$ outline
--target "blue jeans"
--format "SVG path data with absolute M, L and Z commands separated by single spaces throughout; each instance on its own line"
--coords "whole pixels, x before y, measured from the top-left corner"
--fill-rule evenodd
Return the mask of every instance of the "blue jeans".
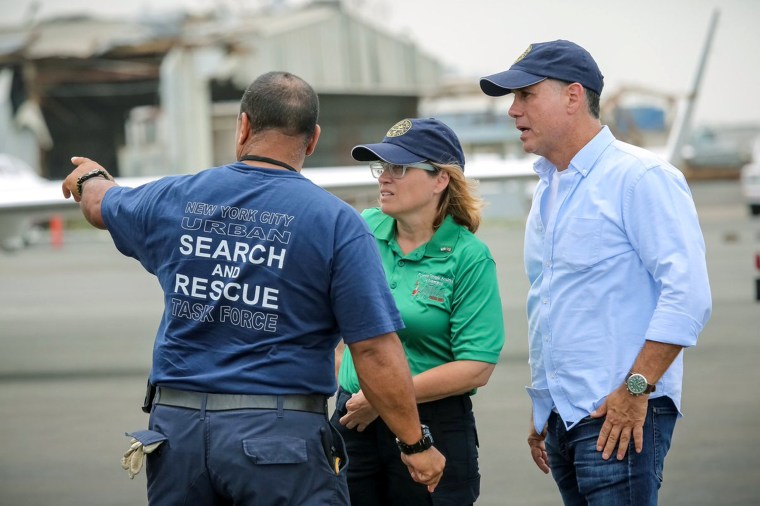
M 632 439 L 624 459 L 618 462 L 615 452 L 606 462 L 602 458 L 602 452 L 596 450 L 596 444 L 604 419 L 585 418 L 570 430 L 566 430 L 565 424 L 557 413 L 553 412 L 549 419 L 545 443 L 552 474 L 566 506 L 596 505 L 601 506 L 648 506 L 657 504 L 658 493 L 663 477 L 664 460 L 669 448 L 678 413 L 671 399 L 666 396 L 650 400 L 643 431 L 644 439 L 642 453 L 636 453 Z

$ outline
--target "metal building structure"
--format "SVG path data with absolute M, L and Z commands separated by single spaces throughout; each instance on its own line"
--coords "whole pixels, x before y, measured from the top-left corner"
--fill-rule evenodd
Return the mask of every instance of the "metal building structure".
M 308 167 L 354 164 L 349 153 L 352 145 L 381 138 L 389 126 L 401 118 L 417 115 L 419 98 L 434 93 L 443 73 L 442 65 L 404 38 L 381 30 L 335 0 L 320 0 L 293 9 L 281 6 L 232 16 L 219 12 L 201 16 L 180 15 L 158 19 L 110 20 L 81 17 L 51 19 L 28 26 L 0 27 L 0 70 L 13 74 L 14 92 L 0 96 L 0 110 L 10 110 L 5 120 L 0 113 L 0 131 L 22 131 L 30 127 L 18 122 L 18 111 L 22 104 L 37 110 L 53 144 L 44 144 L 42 132 L 37 132 L 36 153 L 13 153 L 40 167 L 41 175 L 61 178 L 69 169 L 68 158 L 74 154 L 93 157 L 120 175 L 187 173 L 231 161 L 237 105 L 244 89 L 257 75 L 270 70 L 287 70 L 309 81 L 320 95 L 322 137 L 317 152 L 307 160 Z

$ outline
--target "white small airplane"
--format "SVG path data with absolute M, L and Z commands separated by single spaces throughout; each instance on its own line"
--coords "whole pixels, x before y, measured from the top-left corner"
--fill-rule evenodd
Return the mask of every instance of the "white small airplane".
M 14 157 L 0 154 L 0 249 L 18 249 L 27 243 L 34 224 L 43 222 L 57 216 L 80 216 L 78 204 L 71 199 L 63 199 L 60 181 L 50 181 L 37 176 L 31 167 Z M 378 191 L 377 180 L 373 178 L 366 165 L 345 167 L 319 168 L 305 168 L 302 172 L 304 176 L 359 209 L 375 205 Z M 521 183 L 523 188 L 530 188 L 538 178 L 533 170 L 535 155 L 513 160 L 485 157 L 467 160 L 465 175 L 480 181 L 481 193 L 499 194 L 498 186 L 515 182 Z M 690 130 L 693 111 L 716 28 L 719 15 L 717 9 L 713 14 L 692 88 L 682 99 L 676 120 L 671 128 L 668 145 L 663 149 L 652 148 L 677 167 L 681 162 L 680 153 Z M 135 187 L 156 179 L 159 176 L 139 178 L 115 178 L 121 186 Z
M 7 154 L 0 154 L 0 248 L 7 250 L 19 249 L 33 240 L 36 224 L 63 213 L 78 211 L 78 206 L 72 206 L 71 203 L 62 198 L 61 182 L 53 182 L 37 176 L 31 167 L 22 160 Z
M 33 241 L 34 225 L 49 220 L 54 217 L 67 218 L 82 217 L 78 204 L 71 199 L 64 199 L 62 195 L 62 181 L 47 180 L 36 175 L 31 167 L 17 158 L 0 153 L 0 248 L 7 250 L 18 249 Z M 378 194 L 378 184 L 366 165 L 324 168 L 304 168 L 302 175 L 359 209 L 376 205 Z M 535 157 L 517 160 L 504 160 L 497 158 L 488 158 L 466 163 L 466 176 L 481 180 L 481 185 L 491 181 L 524 180 L 528 181 L 537 178 L 531 166 Z M 116 178 L 116 182 L 122 186 L 135 187 L 160 178 L 156 177 Z

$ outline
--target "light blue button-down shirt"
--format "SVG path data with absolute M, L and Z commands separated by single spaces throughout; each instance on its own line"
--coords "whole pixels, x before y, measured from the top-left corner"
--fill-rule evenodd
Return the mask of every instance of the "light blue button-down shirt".
M 618 141 L 605 126 L 573 159 L 560 180 L 555 202 L 549 211 L 546 202 L 552 177 L 559 177 L 555 167 L 543 157 L 533 167 L 540 177 L 525 230 L 525 268 L 531 284 L 527 301 L 530 341 L 531 386 L 527 390 L 532 399 L 535 430 L 540 434 L 554 407 L 569 428 L 595 410 L 625 379 L 646 339 L 685 347 L 694 346 L 711 313 L 711 297 L 705 259 L 705 246 L 692 197 L 682 173 L 650 152 Z M 680 407 L 684 356 L 681 352 L 657 384 L 651 397 L 668 396 Z

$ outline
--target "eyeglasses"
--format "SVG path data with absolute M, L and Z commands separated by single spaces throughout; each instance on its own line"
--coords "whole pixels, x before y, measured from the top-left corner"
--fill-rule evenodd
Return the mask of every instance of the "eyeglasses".
M 371 162 L 369 165 L 372 175 L 376 178 L 380 178 L 386 170 L 387 170 L 393 179 L 400 179 L 404 177 L 408 168 L 416 168 L 432 172 L 436 172 L 438 169 L 434 166 L 432 164 L 423 162 L 403 165 L 393 164 L 378 161 L 376 162 Z

